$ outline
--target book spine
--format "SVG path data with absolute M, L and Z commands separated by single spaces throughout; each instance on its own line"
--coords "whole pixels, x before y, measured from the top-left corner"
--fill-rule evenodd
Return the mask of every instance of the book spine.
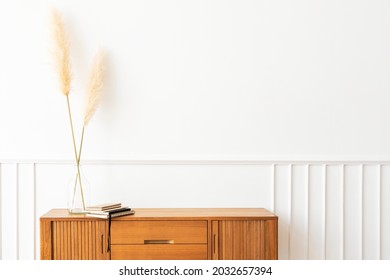
M 126 215 L 129 215 L 134 214 L 134 211 L 130 210 L 131 211 L 123 211 L 110 214 L 111 218 L 118 217 Z
M 132 210 L 129 208 L 119 208 L 121 209 L 117 209 L 106 211 L 106 212 L 110 214 L 113 214 L 119 212 L 128 211 Z

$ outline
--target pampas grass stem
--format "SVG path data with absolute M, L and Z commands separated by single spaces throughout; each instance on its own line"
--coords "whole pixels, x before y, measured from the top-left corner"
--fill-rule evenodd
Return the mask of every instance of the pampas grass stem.
M 81 177 L 80 168 L 80 160 L 77 154 L 77 148 L 75 139 L 73 123 L 72 118 L 70 103 L 68 94 L 66 97 L 68 110 L 68 114 L 70 122 L 71 132 L 75 158 L 76 161 L 77 171 L 74 188 L 73 193 L 72 206 L 74 205 L 74 201 L 77 184 L 78 181 L 80 184 L 80 189 L 82 201 L 83 209 L 86 207 L 85 202 L 84 194 Z
M 74 198 L 76 190 L 77 182 L 79 180 L 82 200 L 83 209 L 85 209 L 85 202 L 84 195 L 81 178 L 80 171 L 79 159 L 77 153 L 77 149 L 74 131 L 73 122 L 70 103 L 69 98 L 70 88 L 72 77 L 71 66 L 69 54 L 69 44 L 62 18 L 60 14 L 57 10 L 53 10 L 52 13 L 53 35 L 54 46 L 53 47 L 53 56 L 55 63 L 55 67 L 59 80 L 60 86 L 60 90 L 66 97 L 68 113 L 70 124 L 72 139 L 73 146 L 75 158 L 77 165 L 77 172 L 74 189 L 73 193 L 72 208 L 74 204 Z

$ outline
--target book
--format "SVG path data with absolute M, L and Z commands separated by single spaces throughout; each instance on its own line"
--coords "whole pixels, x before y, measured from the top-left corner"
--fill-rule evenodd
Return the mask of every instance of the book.
M 110 214 L 111 218 L 113 218 L 127 215 L 131 215 L 135 214 L 135 210 L 131 209 L 130 208 L 129 210 L 118 212 Z
M 86 216 L 88 217 L 92 217 L 99 218 L 108 219 L 109 214 L 101 214 L 91 213 L 87 213 Z
M 86 210 L 89 211 L 103 211 L 107 210 L 114 209 L 122 207 L 122 204 L 120 203 L 106 203 L 102 204 L 94 205 L 86 207 Z
M 103 215 L 107 215 L 113 213 L 119 212 L 127 210 L 131 210 L 132 209 L 126 206 L 121 206 L 123 207 L 116 208 L 105 210 L 89 210 L 88 213 L 93 214 Z
M 107 213 L 111 214 L 119 212 L 131 210 L 131 208 L 126 206 L 122 207 L 114 209 L 106 210 Z
M 135 212 L 133 209 L 129 208 L 127 209 L 111 213 L 105 212 L 107 213 L 91 213 L 91 212 L 86 214 L 87 217 L 92 217 L 105 219 L 123 216 L 127 215 L 131 215 L 135 213 Z

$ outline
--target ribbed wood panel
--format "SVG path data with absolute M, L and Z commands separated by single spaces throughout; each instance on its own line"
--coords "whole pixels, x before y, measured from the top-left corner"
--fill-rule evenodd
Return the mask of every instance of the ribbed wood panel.
M 52 231 L 52 259 L 57 260 L 79 260 L 106 259 L 107 240 L 105 232 L 106 230 L 106 223 L 101 221 L 51 221 Z
M 276 259 L 277 255 L 277 246 L 276 239 L 274 238 L 269 239 L 270 236 L 275 236 L 276 232 L 277 232 L 276 221 L 219 221 L 219 253 L 219 259 L 226 260 Z

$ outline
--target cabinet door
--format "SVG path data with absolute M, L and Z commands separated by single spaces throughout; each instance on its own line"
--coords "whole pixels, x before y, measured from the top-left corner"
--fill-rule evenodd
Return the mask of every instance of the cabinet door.
M 111 255 L 107 252 L 108 246 L 108 225 L 106 221 L 86 220 L 87 221 L 73 220 L 54 220 L 50 221 L 41 221 L 41 259 L 52 260 L 90 260 L 109 259 Z
M 212 228 L 212 255 L 213 259 L 228 260 L 244 260 L 267 259 L 277 259 L 277 220 L 226 220 L 222 221 L 213 221 Z

